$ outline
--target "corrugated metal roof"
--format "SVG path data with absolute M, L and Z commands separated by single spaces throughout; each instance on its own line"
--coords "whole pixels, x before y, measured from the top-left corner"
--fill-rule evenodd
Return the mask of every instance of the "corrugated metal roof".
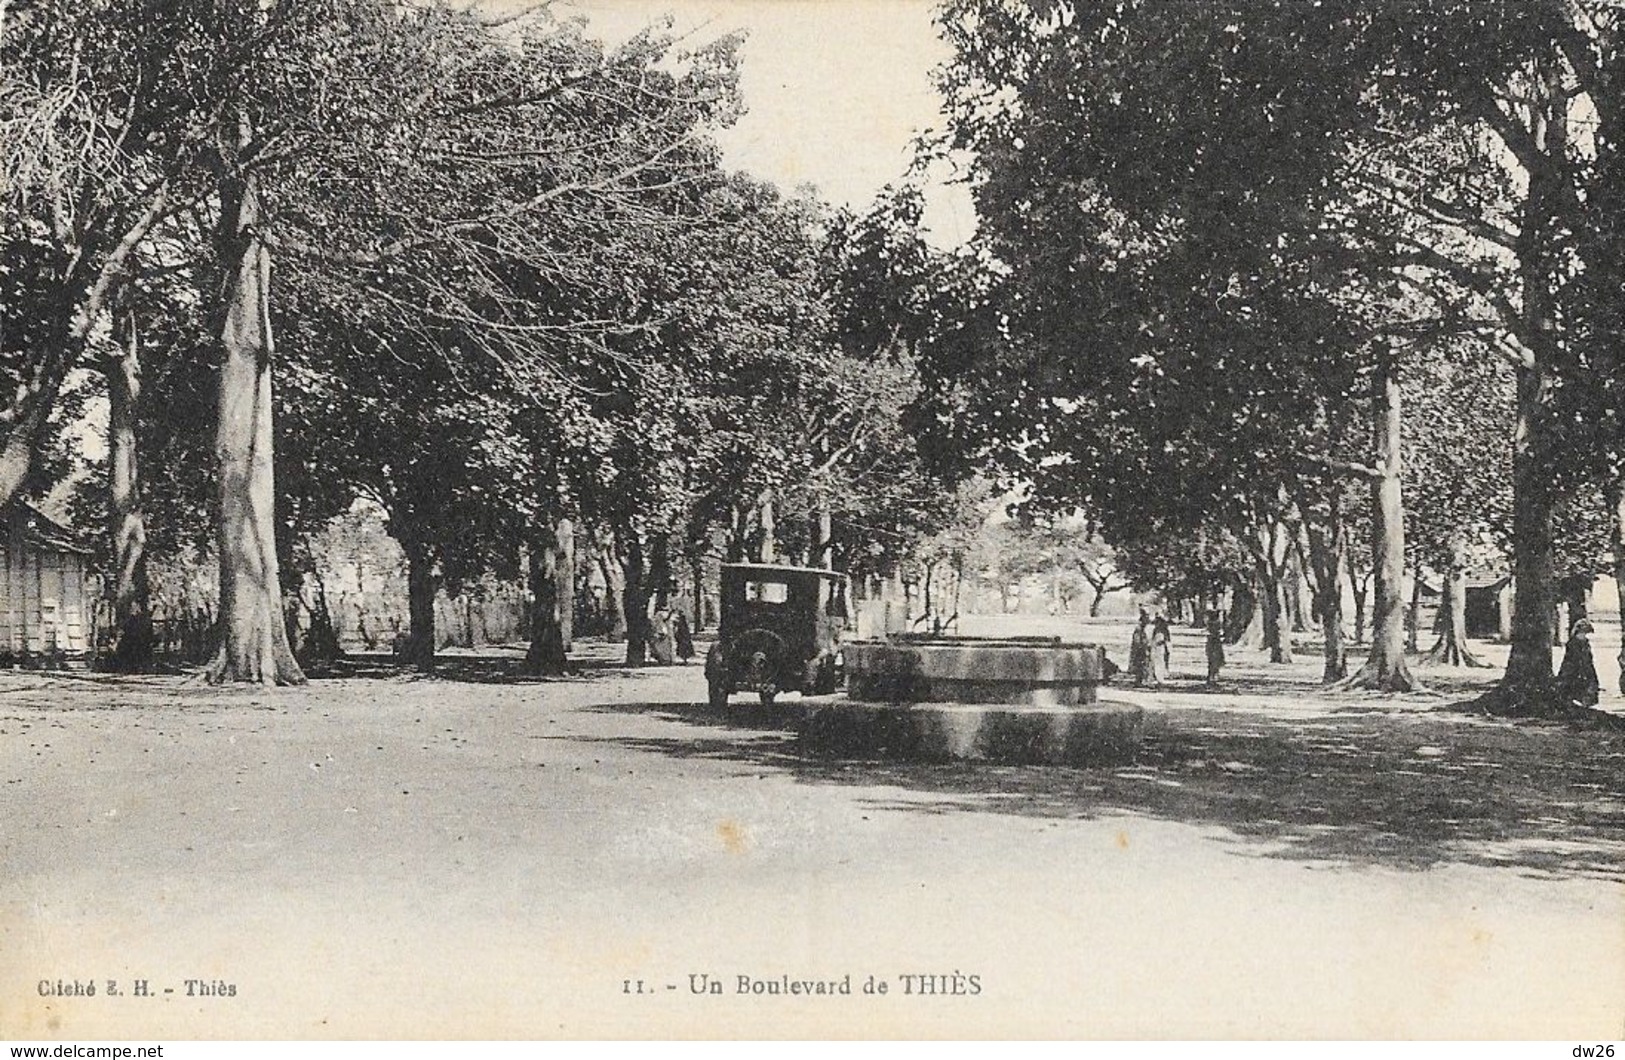
M 48 516 L 37 507 L 25 501 L 13 501 L 4 512 L 8 525 L 13 518 L 21 517 L 25 543 L 31 547 L 44 551 L 53 551 L 87 555 L 94 551 L 80 543 L 72 530 Z

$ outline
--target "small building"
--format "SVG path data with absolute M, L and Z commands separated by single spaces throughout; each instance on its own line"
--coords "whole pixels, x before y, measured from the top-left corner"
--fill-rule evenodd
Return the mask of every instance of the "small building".
M 1511 631 L 1513 597 L 1511 576 L 1490 576 L 1468 577 L 1465 604 L 1465 623 L 1467 635 L 1472 638 L 1510 640 Z
M 88 584 L 88 550 L 76 542 L 70 531 L 29 504 L 17 501 L 0 510 L 7 531 L 0 545 L 0 659 L 12 660 L 33 655 L 65 655 L 88 654 L 93 647 L 93 597 Z

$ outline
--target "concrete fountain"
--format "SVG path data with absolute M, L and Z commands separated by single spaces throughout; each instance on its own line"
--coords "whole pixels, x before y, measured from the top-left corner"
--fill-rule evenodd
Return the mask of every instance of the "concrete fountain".
M 852 641 L 842 645 L 848 688 L 846 698 L 814 707 L 802 726 L 802 742 L 812 753 L 834 757 L 859 757 L 941 762 L 963 760 L 1019 764 L 1102 765 L 1132 762 L 1144 729 L 1143 710 L 1133 705 L 1099 702 L 1098 690 L 1107 672 L 1103 647 L 1042 637 L 993 638 L 895 634 L 882 639 Z

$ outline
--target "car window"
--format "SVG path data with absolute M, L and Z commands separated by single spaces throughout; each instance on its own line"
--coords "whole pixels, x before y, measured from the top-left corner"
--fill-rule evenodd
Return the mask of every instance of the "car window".
M 745 585 L 745 601 L 775 604 L 781 604 L 786 602 L 788 598 L 788 584 L 781 582 L 747 581 Z

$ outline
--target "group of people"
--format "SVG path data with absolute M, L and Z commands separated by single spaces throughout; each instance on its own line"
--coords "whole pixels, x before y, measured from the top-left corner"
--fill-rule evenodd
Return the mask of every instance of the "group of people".
M 1588 618 L 1579 618 L 1572 626 L 1556 678 L 1557 693 L 1561 702 L 1579 707 L 1595 706 L 1599 701 L 1600 685 L 1589 640 L 1594 627 Z M 1169 676 L 1171 630 L 1168 618 L 1159 612 L 1154 616 L 1143 608 L 1131 640 L 1128 669 L 1133 685 L 1141 687 L 1160 687 Z M 1224 663 L 1223 613 L 1216 609 L 1208 613 L 1206 624 L 1207 685 L 1215 686 Z
M 1129 657 L 1129 670 L 1132 681 L 1137 686 L 1159 687 L 1168 676 L 1171 656 L 1171 629 L 1168 619 L 1159 612 L 1154 620 L 1148 610 L 1142 609 L 1131 642 Z
M 1131 679 L 1136 686 L 1160 687 L 1169 676 L 1171 655 L 1171 628 L 1168 618 L 1159 612 L 1154 618 L 1149 611 L 1142 609 L 1130 646 L 1129 671 Z M 1205 651 L 1207 667 L 1206 684 L 1215 687 L 1225 661 L 1222 611 L 1214 609 L 1207 614 Z
M 651 595 L 648 614 L 648 650 L 650 658 L 657 664 L 670 665 L 678 662 L 687 663 L 696 653 L 686 609 L 676 600 L 661 600 L 655 595 Z

